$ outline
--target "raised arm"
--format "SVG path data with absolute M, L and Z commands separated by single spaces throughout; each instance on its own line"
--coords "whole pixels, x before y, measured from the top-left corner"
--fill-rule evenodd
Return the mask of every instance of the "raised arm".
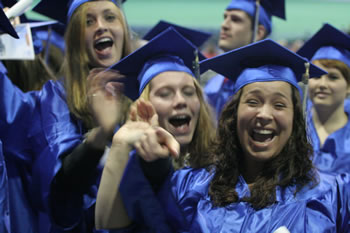
M 150 119 L 144 120 L 147 118 L 139 118 L 135 115 L 134 115 L 131 110 L 130 118 L 137 121 L 129 121 L 120 128 L 117 133 L 113 136 L 113 140 L 107 161 L 104 168 L 100 185 L 97 198 L 95 217 L 96 223 L 96 227 L 102 229 L 114 229 L 126 227 L 131 224 L 131 221 L 127 215 L 119 191 L 119 186 L 129 159 L 129 154 L 134 147 L 146 160 L 151 161 L 160 158 L 168 157 L 170 153 L 177 156 L 179 149 L 178 143 L 176 141 L 167 131 L 150 123 L 157 124 L 157 115 L 154 113 Z M 140 111 L 140 105 L 137 106 Z

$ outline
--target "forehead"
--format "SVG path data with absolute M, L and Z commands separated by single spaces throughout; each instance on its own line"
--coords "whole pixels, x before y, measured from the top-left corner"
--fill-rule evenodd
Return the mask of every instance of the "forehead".
M 193 77 L 189 74 L 185 72 L 173 71 L 168 71 L 160 73 L 151 80 L 151 85 L 152 89 L 157 88 L 159 88 L 165 86 L 182 86 L 189 85 L 194 86 L 194 84 Z
M 291 100 L 292 96 L 292 88 L 291 84 L 288 83 L 283 81 L 272 81 L 268 82 L 256 82 L 248 84 L 242 88 L 242 95 L 255 94 L 257 94 L 267 96 L 283 96 L 286 98 Z
M 224 15 L 229 16 L 235 16 L 240 17 L 245 19 L 249 19 L 250 20 L 251 18 L 245 11 L 237 9 L 232 9 L 228 10 L 225 10 Z

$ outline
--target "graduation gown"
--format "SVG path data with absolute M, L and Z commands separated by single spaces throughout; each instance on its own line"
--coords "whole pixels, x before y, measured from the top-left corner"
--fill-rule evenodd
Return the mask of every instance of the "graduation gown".
M 62 82 L 58 81 L 48 81 L 41 90 L 24 93 L 15 86 L 11 82 L 4 73 L 0 73 L 0 87 L 1 91 L 0 104 L 0 138 L 3 143 L 3 150 L 8 170 L 9 188 L 11 195 L 10 205 L 11 227 L 16 232 L 60 232 L 52 230 L 50 216 L 46 213 L 50 212 L 49 204 L 50 192 L 50 187 L 61 165 L 60 156 L 71 152 L 76 146 L 82 142 L 85 131 L 82 126 L 82 122 L 74 118 L 71 114 L 66 103 L 65 92 Z M 90 187 L 90 192 L 82 197 L 78 196 L 72 199 L 70 205 L 70 210 L 60 215 L 68 220 L 66 230 L 72 229 L 82 222 L 82 212 L 92 208 L 96 199 L 98 180 L 96 177 L 96 184 Z
M 208 81 L 204 88 L 204 93 L 206 94 L 207 100 L 214 109 L 218 120 L 219 116 L 224 106 L 230 99 L 233 93 L 234 82 L 218 74 L 212 78 Z
M 214 174 L 204 169 L 195 169 L 187 168 L 175 172 L 171 179 L 167 182 L 162 190 L 159 194 L 159 198 L 164 208 L 168 222 L 175 232 L 208 232 L 224 233 L 228 232 L 232 233 L 237 232 L 262 232 L 271 233 L 283 226 L 287 228 L 290 232 L 316 232 L 320 233 L 325 232 L 350 232 L 350 199 L 349 186 L 350 179 L 349 175 L 340 175 L 336 177 L 331 175 L 324 174 L 320 174 L 320 183 L 314 188 L 306 187 L 299 192 L 294 198 L 294 194 L 295 187 L 289 187 L 285 189 L 277 188 L 276 193 L 276 203 L 260 210 L 255 210 L 247 203 L 242 201 L 237 203 L 230 204 L 225 207 L 214 207 L 208 194 L 209 186 Z M 250 195 L 247 183 L 244 181 L 243 177 L 239 177 L 239 180 L 236 186 L 236 190 L 240 198 Z
M 312 119 L 312 102 L 308 100 L 307 122 L 308 134 L 311 140 L 313 146 L 314 152 L 314 156 L 313 161 L 315 166 L 320 170 L 326 172 L 330 172 L 338 174 L 346 172 L 350 174 L 350 121 L 349 119 L 345 126 L 329 135 L 322 146 L 320 145 L 320 141 Z M 349 102 L 348 99 L 345 104 L 344 110 L 350 118 L 350 111 Z
M 4 160 L 2 149 L 2 143 L 0 139 L 0 232 L 7 233 L 11 233 L 10 226 L 9 207 L 8 176 L 7 178 L 6 164 Z

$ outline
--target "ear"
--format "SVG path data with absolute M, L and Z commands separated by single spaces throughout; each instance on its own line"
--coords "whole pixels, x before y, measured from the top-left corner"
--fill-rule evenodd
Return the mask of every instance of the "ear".
M 346 90 L 347 97 L 350 97 L 350 83 L 348 83 L 347 86 L 347 92 Z
M 263 25 L 259 24 L 258 26 L 257 33 L 257 38 L 256 36 L 257 41 L 259 41 L 266 38 L 267 36 L 267 31 L 265 27 Z

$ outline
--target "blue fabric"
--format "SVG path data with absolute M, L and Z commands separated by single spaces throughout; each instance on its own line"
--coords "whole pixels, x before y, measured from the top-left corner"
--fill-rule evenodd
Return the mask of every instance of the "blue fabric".
M 350 50 L 345 48 L 333 46 L 323 46 L 316 51 L 311 60 L 312 61 L 323 59 L 327 59 L 343 61 L 341 62 L 345 63 L 350 69 Z M 350 39 L 349 37 L 349 41 L 350 43 Z
M 92 1 L 90 0 L 73 0 L 70 5 L 68 10 L 67 17 L 67 22 L 69 22 L 71 17 L 77 8 L 81 5 L 87 2 Z M 117 1 L 115 0 L 109 0 L 111 1 L 117 5 L 118 7 Z
M 166 222 L 162 208 L 150 184 L 147 179 L 143 174 L 137 154 L 133 151 L 132 151 L 120 185 L 119 190 L 122 196 L 123 202 L 129 216 L 133 221 L 133 226 L 129 228 L 120 230 L 116 230 L 112 232 L 121 232 L 125 233 L 132 232 L 138 233 L 147 232 L 167 233 L 171 231 Z
M 350 179 L 349 175 L 339 175 L 337 177 L 325 174 L 320 174 L 320 182 L 316 187 L 311 189 L 307 187 L 302 190 L 294 197 L 294 187 L 290 187 L 285 189 L 277 188 L 276 193 L 277 203 L 260 210 L 255 210 L 246 202 L 233 203 L 223 207 L 213 207 L 208 193 L 208 189 L 214 173 L 206 171 L 205 169 L 192 169 L 188 168 L 177 171 L 166 185 L 160 194 L 160 200 L 165 209 L 168 222 L 176 232 L 233 232 L 267 232 L 272 233 L 281 226 L 285 226 L 291 232 L 316 232 L 320 233 L 325 232 L 349 232 L 350 228 L 349 220 L 350 206 L 349 200 L 350 196 L 349 191 Z M 241 176 L 236 187 L 239 197 L 249 196 L 249 190 L 247 184 Z
M 56 174 L 61 167 L 60 156 L 73 150 L 82 141 L 84 130 L 81 122 L 75 119 L 71 114 L 66 103 L 64 87 L 61 82 L 49 81 L 43 86 L 43 90 L 24 93 L 12 84 L 5 74 L 0 73 L 0 88 L 1 92 L 0 101 L 0 138 L 3 143 L 3 150 L 7 165 L 9 183 L 11 228 L 13 232 L 31 232 L 35 233 L 60 232 L 51 225 L 50 217 L 47 213 L 54 206 L 49 206 L 50 188 Z M 65 213 L 57 214 L 63 218 L 54 220 L 65 226 L 66 231 L 84 224 L 88 221 L 93 222 L 93 214 L 87 213 L 93 211 L 99 180 L 99 176 L 95 185 L 91 186 L 90 192 L 83 197 L 79 196 L 66 201 L 66 208 L 60 208 Z M 85 219 L 85 216 L 90 216 L 90 219 Z
M 195 78 L 195 76 L 190 69 L 185 65 L 183 60 L 180 57 L 169 54 L 169 55 L 165 54 L 158 57 L 147 60 L 144 64 L 143 67 L 138 76 L 138 80 L 140 84 L 139 92 L 140 96 L 145 87 L 153 78 L 161 73 L 169 71 L 185 72 Z
M 350 119 L 347 123 L 343 128 L 339 129 L 328 136 L 323 145 L 324 146 L 320 146 L 320 141 L 312 119 L 312 103 L 309 99 L 307 106 L 307 120 L 308 134 L 314 149 L 314 157 L 313 162 L 316 167 L 320 170 L 324 172 L 328 172 L 337 174 L 346 172 L 350 174 Z M 344 109 L 348 116 L 349 119 L 350 115 L 350 101 L 346 99 Z
M 221 75 L 218 74 L 209 80 L 206 84 L 204 90 L 205 95 L 206 93 L 207 100 L 214 109 L 217 117 L 219 120 L 219 116 L 224 106 L 229 100 L 233 94 L 234 84 L 234 82 L 228 79 L 227 78 L 225 82 L 225 77 Z
M 2 143 L 0 139 L 0 232 L 6 233 L 10 233 L 11 232 L 10 227 L 9 206 L 8 177 L 7 178 L 6 164 L 4 160 L 2 148 Z

